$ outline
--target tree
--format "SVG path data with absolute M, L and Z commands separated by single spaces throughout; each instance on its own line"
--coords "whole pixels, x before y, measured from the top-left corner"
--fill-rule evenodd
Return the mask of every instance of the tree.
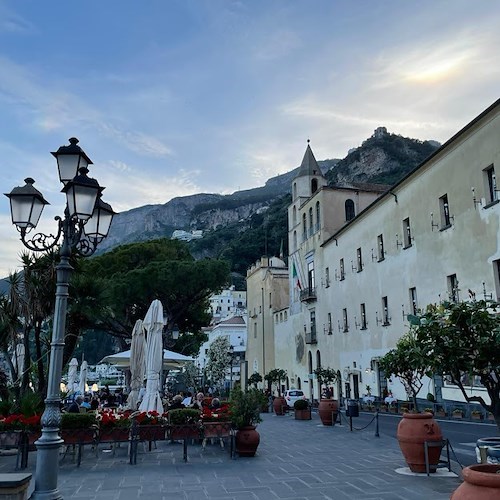
M 324 368 L 321 367 L 314 370 L 314 374 L 316 375 L 319 380 L 320 388 L 323 383 L 327 387 L 331 384 L 337 381 L 338 377 L 337 372 L 333 369 L 328 367 Z
M 429 306 L 423 315 L 408 317 L 415 328 L 415 340 L 421 347 L 426 357 L 425 361 L 433 372 L 449 376 L 453 384 L 457 385 L 466 401 L 479 403 L 485 409 L 493 414 L 498 428 L 500 431 L 500 316 L 498 315 L 499 303 L 481 300 L 477 301 L 454 303 L 450 302 Z M 491 399 L 489 404 L 480 396 L 470 395 L 470 380 L 479 379 Z
M 197 352 L 200 345 L 206 338 L 201 328 L 209 324 L 210 319 L 208 298 L 214 293 L 219 292 L 229 281 L 229 270 L 226 262 L 210 259 L 195 261 L 184 243 L 176 240 L 161 239 L 140 243 L 125 245 L 105 254 L 85 261 L 83 270 L 91 276 L 99 276 L 104 293 L 103 299 L 107 307 L 99 317 L 95 318 L 96 326 L 106 330 L 122 341 L 122 347 L 126 347 L 123 341 L 131 336 L 132 327 L 136 320 L 144 317 L 152 301 L 157 298 L 161 301 L 168 320 L 164 333 L 164 346 L 178 350 L 186 354 Z M 173 342 L 169 335 L 175 324 L 181 333 L 178 342 Z M 184 332 L 190 332 L 189 339 L 184 336 Z
M 225 336 L 218 336 L 211 344 L 208 350 L 207 356 L 206 373 L 213 385 L 220 390 L 223 386 L 224 381 L 226 377 L 228 367 L 232 360 L 230 352 L 230 340 Z
M 379 366 L 388 376 L 392 374 L 398 377 L 402 382 L 405 388 L 407 395 L 412 397 L 414 411 L 417 411 L 417 395 L 423 384 L 422 377 L 429 371 L 428 354 L 427 348 L 418 341 L 415 327 L 411 327 L 409 331 L 400 338 L 396 344 L 396 347 L 384 355 L 379 361 Z
M 286 378 L 287 374 L 286 370 L 276 368 L 272 370 L 271 370 L 264 376 L 264 380 L 266 380 L 271 388 L 272 384 L 276 382 L 277 386 L 278 395 L 281 395 L 281 380 L 284 380 Z
M 259 373 L 255 372 L 249 377 L 248 382 L 249 384 L 254 385 L 255 388 L 257 388 L 258 383 L 262 382 L 263 378 L 262 377 Z

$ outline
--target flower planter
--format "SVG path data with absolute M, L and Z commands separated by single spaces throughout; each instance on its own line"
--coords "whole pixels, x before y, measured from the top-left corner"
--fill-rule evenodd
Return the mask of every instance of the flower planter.
M 321 420 L 323 425 L 327 426 L 331 426 L 336 421 L 338 413 L 338 401 L 333 399 L 322 399 L 319 404 L 318 411 Z
M 175 425 L 172 425 L 170 429 L 170 439 L 174 440 L 195 439 L 200 438 L 201 429 L 198 425 L 194 424 L 179 424 Z
M 66 445 L 73 444 L 86 444 L 93 443 L 97 436 L 96 429 L 89 429 L 61 429 L 61 437 Z
M 166 436 L 166 427 L 162 425 L 140 425 L 136 427 L 136 436 L 138 436 L 139 440 L 144 441 L 152 441 L 165 440 Z
M 201 431 L 204 438 L 221 438 L 230 436 L 232 425 L 230 421 L 225 421 L 221 422 L 204 422 Z
M 471 414 L 471 419 L 474 420 L 483 420 L 483 415 L 481 414 Z
M 500 465 L 480 464 L 467 467 L 462 470 L 464 482 L 452 493 L 451 500 L 466 500 L 470 499 L 493 500 L 500 498 Z
M 251 457 L 255 456 L 256 451 L 260 442 L 260 434 L 256 430 L 256 426 L 246 426 L 236 432 L 235 440 L 236 448 L 237 453 L 242 457 Z
M 130 428 L 112 428 L 110 429 L 100 429 L 99 434 L 99 442 L 113 442 L 128 441 L 130 434 Z
M 22 430 L 13 430 L 11 431 L 0 431 L 0 447 L 5 448 L 16 448 L 20 442 Z
M 311 420 L 311 410 L 309 409 L 306 409 L 302 410 L 294 410 L 295 413 L 294 414 L 296 420 Z
M 436 417 L 440 417 L 442 418 L 446 417 L 446 412 L 444 411 L 436 411 L 435 414 Z
M 439 426 L 430 413 L 405 413 L 398 426 L 397 433 L 397 438 L 404 457 L 409 467 L 412 472 L 421 473 L 426 472 L 424 445 L 425 441 L 442 441 L 442 434 Z M 440 457 L 441 451 L 441 447 L 430 447 L 428 450 L 430 472 L 436 472 L 437 465 Z
M 455 413 L 455 411 L 452 415 L 452 418 L 455 419 L 462 419 L 463 417 L 463 413 Z
M 476 447 L 475 449 L 476 453 L 477 463 L 481 463 L 481 457 L 480 448 L 483 447 L 488 447 L 486 448 L 500 446 L 500 437 L 494 436 L 492 437 L 486 437 L 478 439 L 476 443 Z

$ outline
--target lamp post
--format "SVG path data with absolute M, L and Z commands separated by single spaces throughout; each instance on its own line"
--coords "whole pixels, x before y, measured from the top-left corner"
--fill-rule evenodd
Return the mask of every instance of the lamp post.
M 47 396 L 45 400 L 45 409 L 41 419 L 42 435 L 36 442 L 37 452 L 35 479 L 35 490 L 32 498 L 52 500 L 63 498 L 58 490 L 58 470 L 59 450 L 64 441 L 58 436 L 61 421 L 60 408 L 60 390 L 69 282 L 70 277 L 73 269 L 69 262 L 72 254 L 87 256 L 93 254 L 100 242 L 107 236 L 114 212 L 110 205 L 100 199 L 103 189 L 96 180 L 88 177 L 88 166 L 93 163 L 78 145 L 78 139 L 71 137 L 69 145 L 60 147 L 57 152 L 50 153 L 57 159 L 60 181 L 64 186 L 62 190 L 66 195 L 66 205 L 63 218 L 57 216 L 57 233 L 48 235 L 41 233 L 31 234 L 37 225 L 44 207 L 48 203 L 40 192 L 33 186 L 34 182 L 32 178 L 25 178 L 25 186 L 15 188 L 6 195 L 10 200 L 12 220 L 20 234 L 20 238 L 25 247 L 35 252 L 48 250 L 59 244 L 60 261 L 56 268 L 57 274 L 55 304 L 48 379 Z

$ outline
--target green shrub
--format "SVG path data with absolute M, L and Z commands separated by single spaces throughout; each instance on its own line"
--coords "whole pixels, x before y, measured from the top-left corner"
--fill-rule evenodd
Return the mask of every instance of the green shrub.
M 61 429 L 77 429 L 90 428 L 97 424 L 96 417 L 94 413 L 63 413 L 61 417 Z
M 198 422 L 200 418 L 200 410 L 185 408 L 187 409 L 179 409 L 169 410 L 168 415 L 169 413 L 170 424 L 177 425 L 190 424 Z
M 308 409 L 309 405 L 308 401 L 304 399 L 300 399 L 294 402 L 294 409 L 297 410 L 304 410 Z
M 233 390 L 231 393 L 230 410 L 232 421 L 235 427 L 239 429 L 248 426 L 261 422 L 260 411 L 262 407 L 266 402 L 266 397 L 259 389 L 251 389 L 245 392 L 238 390 Z

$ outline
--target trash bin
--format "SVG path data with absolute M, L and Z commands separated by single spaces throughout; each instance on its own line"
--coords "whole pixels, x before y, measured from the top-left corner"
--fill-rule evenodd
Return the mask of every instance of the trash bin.
M 359 417 L 359 408 L 358 403 L 356 400 L 350 399 L 347 403 L 346 416 L 351 417 Z

